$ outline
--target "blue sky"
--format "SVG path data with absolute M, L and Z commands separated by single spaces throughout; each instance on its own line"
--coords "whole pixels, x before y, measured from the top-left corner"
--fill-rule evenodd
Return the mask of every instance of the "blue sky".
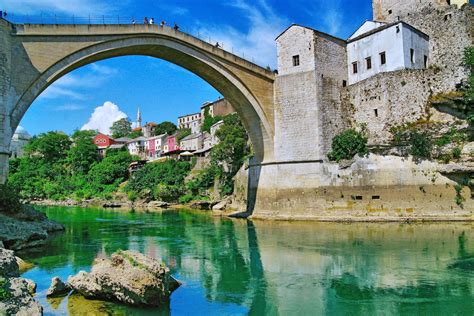
M 297 0 L 289 1 L 267 0 L 230 0 L 226 1 L 210 0 L 178 0 L 172 1 L 132 0 L 0 0 L 0 10 L 6 10 L 13 21 L 39 20 L 40 16 L 55 16 L 69 19 L 73 16 L 121 16 L 122 21 L 134 16 L 139 23 L 145 16 L 154 17 L 156 21 L 165 20 L 170 24 L 177 21 L 181 29 L 224 44 L 224 48 L 230 48 L 263 66 L 276 67 L 275 37 L 292 23 L 302 24 L 346 39 L 364 21 L 371 18 L 371 0 Z M 107 129 L 110 120 L 126 115 L 135 121 L 137 106 L 141 108 L 143 121 L 160 122 L 166 120 L 176 121 L 177 116 L 197 111 L 203 102 L 216 99 L 220 94 L 204 81 L 186 70 L 162 60 L 141 56 L 129 56 L 106 60 L 77 69 L 59 80 L 47 89 L 33 104 L 20 123 L 33 135 L 50 130 L 61 130 L 69 133 L 89 122 L 89 126 L 96 126 L 99 121 L 100 128 Z

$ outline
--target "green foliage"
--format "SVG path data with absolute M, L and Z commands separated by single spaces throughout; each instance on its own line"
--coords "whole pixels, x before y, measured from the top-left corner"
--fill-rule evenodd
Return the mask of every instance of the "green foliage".
M 33 155 L 41 157 L 47 161 L 52 162 L 60 160 L 66 158 L 69 149 L 71 145 L 71 141 L 67 135 L 61 132 L 55 132 L 51 131 L 51 132 L 41 134 L 38 136 L 33 137 L 29 143 L 25 148 L 25 153 L 28 155 Z
M 364 156 L 368 154 L 367 144 L 368 138 L 364 134 L 353 129 L 350 129 L 334 137 L 332 143 L 332 149 L 328 156 L 329 160 L 338 162 L 345 159 L 351 159 L 357 154 Z
M 180 197 L 179 198 L 178 202 L 181 204 L 186 204 L 190 202 L 196 198 L 191 194 L 186 194 Z
M 409 135 L 410 150 L 409 152 L 416 160 L 423 159 L 430 159 L 431 157 L 432 143 L 428 134 L 416 131 L 412 131 Z
M 457 160 L 461 158 L 462 151 L 460 147 L 455 147 L 452 151 L 452 157 Z
M 177 127 L 174 123 L 167 121 L 165 121 L 157 125 L 154 131 L 154 136 L 163 135 L 161 134 L 173 135 L 177 129 Z
M 457 184 L 454 186 L 455 192 L 456 190 L 455 202 L 456 204 L 462 208 L 463 208 L 465 200 L 465 199 L 462 195 L 462 191 L 463 187 L 461 184 Z
M 128 138 L 135 139 L 135 138 L 143 136 L 142 130 L 135 130 L 131 132 L 127 135 Z
M 211 164 L 211 166 L 204 170 L 200 172 L 197 176 L 187 183 L 187 188 L 191 193 L 191 194 L 196 196 L 201 195 L 206 195 L 207 190 L 213 186 L 215 181 L 216 176 L 220 173 L 220 169 L 218 168 L 216 164 Z
M 135 202 L 137 200 L 138 196 L 138 194 L 134 191 L 129 191 L 127 194 L 128 198 L 131 202 Z
M 159 184 L 154 188 L 153 193 L 153 197 L 157 200 L 163 201 L 166 202 L 177 202 L 181 196 L 185 195 L 185 189 L 184 187 L 180 185 L 175 185 Z
M 111 133 L 113 138 L 117 138 L 124 137 L 130 134 L 132 130 L 131 127 L 131 123 L 129 119 L 127 118 L 123 118 L 114 122 L 110 128 Z
M 233 193 L 233 178 L 243 164 L 249 153 L 249 147 L 247 144 L 248 140 L 246 131 L 242 124 L 240 119 L 237 114 L 229 114 L 223 118 L 224 124 L 217 130 L 216 135 L 220 142 L 211 150 L 211 165 L 217 167 L 217 171 L 213 171 L 219 178 L 221 194 L 226 195 Z
M 0 301 L 6 300 L 12 297 L 12 293 L 7 289 L 7 283 L 5 278 L 0 277 Z
M 468 82 L 468 86 L 465 92 L 464 99 L 466 103 L 472 107 L 474 103 L 474 46 L 473 46 L 466 48 L 464 58 L 464 63 L 470 70 L 470 76 Z
M 201 129 L 204 132 L 210 132 L 210 130 L 211 126 L 223 119 L 221 116 L 217 116 L 213 117 L 209 114 L 209 107 L 207 107 L 204 112 L 204 118 L 203 123 Z
M 74 144 L 69 150 L 67 154 L 67 160 L 71 168 L 72 173 L 77 174 L 87 174 L 90 168 L 93 163 L 99 160 L 99 156 L 96 145 L 92 141 L 92 135 L 91 131 L 76 131 L 72 136 Z
M 188 174 L 191 168 L 189 162 L 170 160 L 167 161 L 147 164 L 142 168 L 134 173 L 133 177 L 129 181 L 126 189 L 130 191 L 134 191 L 141 194 L 144 192 L 153 192 L 158 185 L 183 186 L 184 179 Z
M 1 184 L 0 185 L 0 213 L 16 213 L 20 211 L 21 209 L 21 205 L 19 197 L 15 190 L 7 185 Z

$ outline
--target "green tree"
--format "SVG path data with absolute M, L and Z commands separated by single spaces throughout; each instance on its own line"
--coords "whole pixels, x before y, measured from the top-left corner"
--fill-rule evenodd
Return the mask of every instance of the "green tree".
M 353 129 L 349 129 L 340 134 L 336 135 L 333 139 L 332 144 L 332 150 L 328 154 L 329 160 L 338 162 L 345 159 L 351 159 L 357 154 L 364 156 L 368 154 L 367 144 L 368 138 L 364 134 Z
M 170 135 L 174 134 L 177 129 L 177 126 L 173 123 L 168 121 L 164 121 L 156 126 L 154 133 L 154 136 L 156 136 L 164 134 Z
M 431 159 L 431 154 L 432 148 L 433 146 L 430 137 L 427 133 L 424 133 L 416 131 L 412 131 L 409 135 L 410 150 L 409 152 L 416 160 L 423 159 Z
M 124 137 L 130 134 L 132 130 L 131 127 L 131 123 L 129 119 L 127 118 L 123 118 L 114 122 L 110 128 L 111 133 L 113 138 L 117 138 Z
M 191 129 L 187 128 L 189 129 L 182 129 L 178 130 L 176 138 L 178 143 L 184 138 L 190 135 L 191 135 Z
M 218 116 L 212 117 L 209 112 L 209 107 L 207 107 L 204 112 L 204 118 L 203 123 L 201 128 L 203 132 L 210 132 L 210 130 L 211 126 L 223 119 L 221 116 Z
M 51 132 L 43 133 L 36 137 L 33 137 L 29 143 L 25 148 L 25 153 L 29 155 L 36 155 L 41 157 L 50 162 L 58 161 L 58 160 L 66 158 L 68 152 L 71 145 L 71 141 L 67 135 L 61 132 L 49 131 Z
M 67 160 L 70 165 L 73 174 L 87 174 L 89 170 L 93 163 L 99 160 L 99 156 L 96 145 L 93 142 L 92 137 L 95 136 L 95 131 L 76 131 L 72 137 L 74 145 L 70 149 L 67 155 Z
M 134 130 L 129 134 L 126 136 L 132 139 L 142 136 L 143 136 L 142 130 L 137 130 L 139 129 L 135 130 Z
M 225 195 L 233 193 L 233 178 L 243 164 L 250 151 L 248 144 L 248 137 L 246 131 L 241 122 L 240 117 L 236 114 L 230 114 L 223 118 L 224 123 L 216 133 L 220 143 L 214 147 L 211 152 L 211 164 L 218 167 L 219 171 L 215 173 L 221 177 L 220 180 L 221 193 Z

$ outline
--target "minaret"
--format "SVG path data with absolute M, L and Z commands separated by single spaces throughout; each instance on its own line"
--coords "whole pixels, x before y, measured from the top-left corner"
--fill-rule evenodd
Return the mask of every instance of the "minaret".
M 139 108 L 138 106 L 137 117 L 137 128 L 141 128 L 141 113 Z

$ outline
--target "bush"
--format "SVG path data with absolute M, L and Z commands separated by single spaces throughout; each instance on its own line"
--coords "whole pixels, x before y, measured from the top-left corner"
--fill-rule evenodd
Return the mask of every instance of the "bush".
M 460 159 L 461 157 L 462 151 L 460 147 L 455 147 L 452 151 L 452 155 L 454 159 Z
M 135 202 L 137 200 L 138 196 L 138 194 L 137 193 L 133 191 L 129 191 L 127 194 L 128 198 L 131 202 Z
M 181 196 L 178 200 L 180 204 L 186 204 L 190 202 L 195 199 L 193 195 L 192 194 L 188 194 Z
M 353 129 L 350 129 L 334 137 L 332 143 L 332 149 L 328 156 L 329 160 L 338 162 L 345 159 L 351 159 L 357 154 L 364 156 L 368 154 L 367 144 L 368 138 L 364 134 Z
M 20 199 L 17 193 L 10 187 L 6 185 L 2 184 L 0 184 L 0 212 L 7 213 L 15 213 L 20 211 L 21 210 L 21 206 Z
M 417 131 L 410 132 L 410 153 L 416 160 L 423 159 L 430 159 L 431 157 L 432 143 L 429 137 L 426 133 L 421 133 Z
M 185 193 L 185 188 L 181 186 L 175 185 L 170 185 L 160 184 L 156 186 L 154 190 L 153 195 L 156 200 L 167 202 L 177 202 L 180 196 L 184 195 Z

